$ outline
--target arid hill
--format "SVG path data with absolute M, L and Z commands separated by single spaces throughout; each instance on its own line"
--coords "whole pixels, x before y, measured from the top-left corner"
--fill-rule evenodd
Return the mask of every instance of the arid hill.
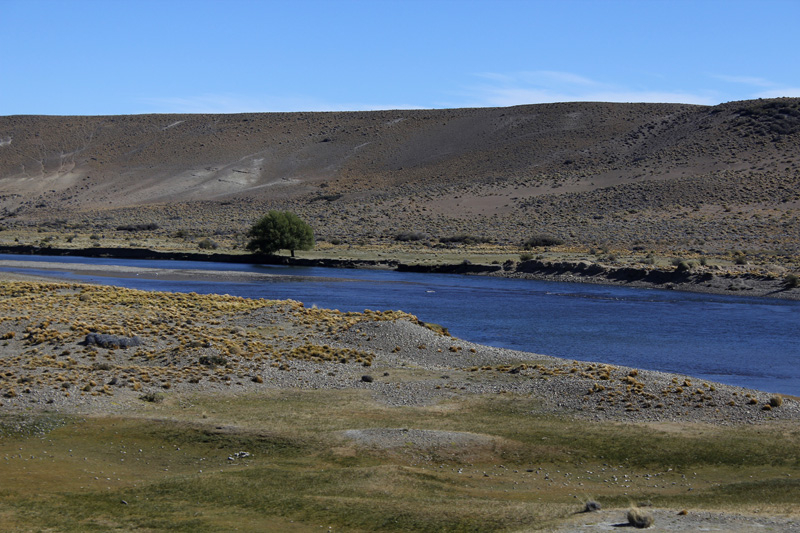
M 188 230 L 215 236 L 242 233 L 258 215 L 271 208 L 293 209 L 312 223 L 319 239 L 348 243 L 392 241 L 400 234 L 426 243 L 466 234 L 498 243 L 517 243 L 534 234 L 549 234 L 574 245 L 653 250 L 701 250 L 710 254 L 744 250 L 787 257 L 800 254 L 800 98 L 731 102 L 713 107 L 670 104 L 564 103 L 500 108 L 358 112 L 60 117 L 52 116 L 0 116 L 0 223 L 7 228 L 23 225 L 57 225 L 112 230 L 120 225 L 150 225 L 165 233 Z

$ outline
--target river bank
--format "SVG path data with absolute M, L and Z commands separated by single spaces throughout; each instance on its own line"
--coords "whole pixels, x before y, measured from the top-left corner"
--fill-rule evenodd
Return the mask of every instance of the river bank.
M 453 337 L 437 326 L 431 326 L 402 311 L 356 313 L 306 307 L 300 302 L 240 298 L 236 296 L 150 292 L 99 285 L 12 282 L 1 285 L 3 321 L 0 336 L 4 341 L 2 360 L 6 373 L 0 378 L 1 408 L 14 410 L 34 407 L 72 411 L 129 404 L 145 393 L 243 392 L 278 388 L 336 389 L 349 388 L 368 390 L 384 405 L 430 405 L 465 395 L 510 394 L 538 398 L 544 411 L 600 420 L 734 424 L 773 420 L 800 420 L 800 405 L 792 397 L 700 379 L 687 374 L 659 372 L 600 362 L 585 362 L 483 345 Z M 774 396 L 787 399 L 774 409 L 768 407 Z M 99 335 L 112 340 L 105 343 L 93 339 Z
M 583 260 L 550 261 L 537 259 L 518 261 L 507 260 L 501 264 L 478 264 L 467 260 L 457 263 L 426 264 L 400 261 L 393 259 L 306 258 L 269 255 L 155 251 L 141 248 L 119 248 L 113 247 L 71 248 L 41 247 L 25 245 L 7 246 L 0 246 L 0 254 L 56 256 L 157 260 L 197 261 L 242 264 L 257 264 L 356 269 L 383 269 L 404 272 L 473 275 L 481 275 L 574 283 L 585 283 L 674 290 L 710 294 L 734 294 L 748 296 L 800 300 L 800 286 L 790 286 L 785 279 L 775 275 L 756 274 L 744 268 L 740 269 L 698 266 L 660 268 L 648 266 L 618 266 Z

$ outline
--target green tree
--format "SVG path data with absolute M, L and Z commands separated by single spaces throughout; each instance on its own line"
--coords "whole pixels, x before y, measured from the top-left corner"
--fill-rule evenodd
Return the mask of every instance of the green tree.
M 314 245 L 314 237 L 312 228 L 295 214 L 290 212 L 270 211 L 259 219 L 249 230 L 247 236 L 251 238 L 247 246 L 248 250 L 262 253 L 271 254 L 282 249 L 290 250 L 292 258 L 295 250 L 311 250 Z

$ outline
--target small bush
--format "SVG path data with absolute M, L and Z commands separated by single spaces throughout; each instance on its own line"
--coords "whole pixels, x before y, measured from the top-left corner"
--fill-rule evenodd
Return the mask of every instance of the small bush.
M 401 242 L 418 241 L 423 239 L 426 237 L 424 234 L 417 232 L 402 232 L 395 235 L 394 240 Z
M 200 249 L 207 250 L 217 249 L 219 246 L 216 242 L 208 238 L 204 238 L 203 240 L 199 241 L 198 246 Z
M 119 231 L 127 231 L 131 232 L 146 231 L 153 231 L 159 229 L 159 225 L 154 223 L 146 223 L 144 224 L 121 225 L 116 228 Z
M 308 202 L 312 202 L 323 201 L 332 202 L 342 198 L 343 195 L 340 193 L 336 193 L 332 194 L 322 194 L 312 199 Z M 325 142 L 327 141 L 322 141 Z
M 523 242 L 523 248 L 528 249 L 539 247 L 552 246 L 557 246 L 563 244 L 564 240 L 557 237 L 552 236 L 544 234 L 538 234 L 540 235 L 535 235 Z
M 427 322 L 428 323 L 420 321 L 418 324 L 430 330 L 443 336 L 451 336 L 449 330 L 445 327 L 439 324 Z
M 145 401 L 151 403 L 161 403 L 164 399 L 164 395 L 160 393 L 154 392 L 146 393 L 139 397 L 140 400 Z
M 786 288 L 795 288 L 800 287 L 800 276 L 793 274 L 788 274 L 784 279 L 784 284 Z
M 221 356 L 217 355 L 210 356 L 201 356 L 198 360 L 199 363 L 206 366 L 218 366 L 216 365 L 222 366 L 227 364 L 227 359 Z
M 534 259 L 534 255 L 529 253 L 524 253 L 520 254 L 520 261 L 529 261 L 533 259 Z
M 783 403 L 783 398 L 780 396 L 774 396 L 769 399 L 769 405 L 772 407 L 780 407 Z
M 654 523 L 653 516 L 649 513 L 637 508 L 633 508 L 628 511 L 627 515 L 628 523 L 635 528 L 649 528 Z

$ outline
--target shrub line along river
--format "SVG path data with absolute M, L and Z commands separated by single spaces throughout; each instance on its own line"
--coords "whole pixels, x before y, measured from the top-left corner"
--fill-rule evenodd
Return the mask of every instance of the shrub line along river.
M 25 256 L 0 254 L 0 260 L 18 260 L 76 264 L 76 273 L 32 268 L 5 268 L 1 270 L 45 275 L 146 290 L 228 294 L 253 298 L 301 300 L 305 305 L 351 311 L 399 309 L 415 314 L 423 321 L 443 324 L 455 336 L 478 343 L 567 358 L 681 373 L 714 381 L 792 395 L 800 395 L 800 301 L 701 294 L 664 290 L 457 275 L 404 273 L 392 271 L 273 266 L 182 261 L 145 261 L 98 258 Z M 155 274 L 123 277 L 78 274 L 78 264 L 96 267 L 142 267 L 172 270 L 196 270 L 275 275 L 235 281 L 208 281 L 214 277 L 199 276 L 195 279 L 159 279 Z

